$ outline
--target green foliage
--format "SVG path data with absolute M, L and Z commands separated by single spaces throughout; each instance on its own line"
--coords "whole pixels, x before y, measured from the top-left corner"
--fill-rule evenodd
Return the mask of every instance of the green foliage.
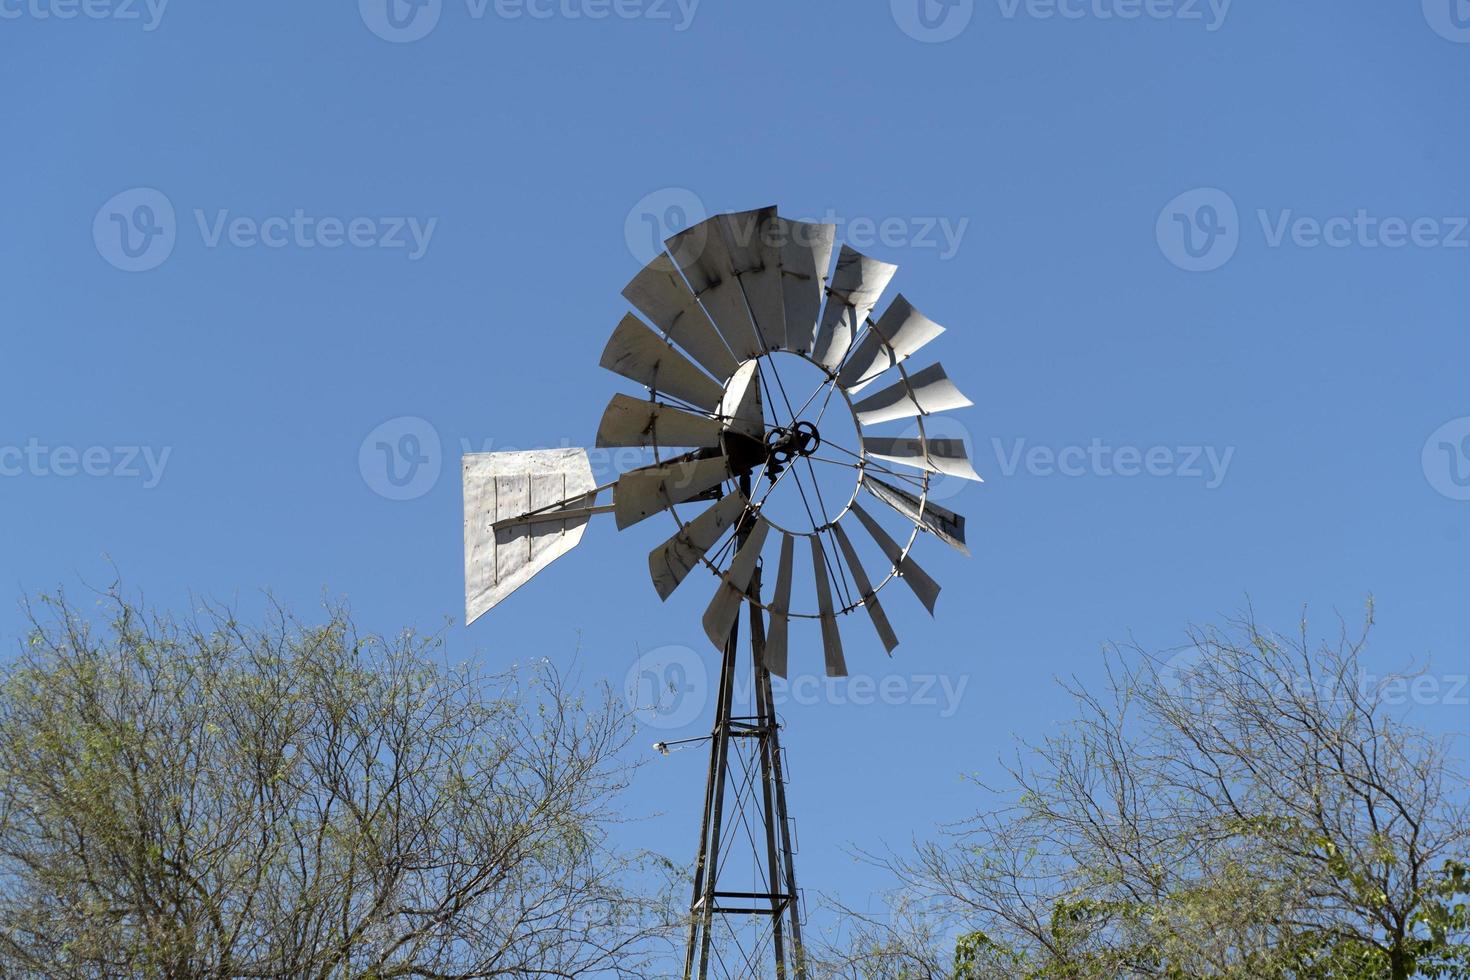
M 220 610 L 186 623 L 146 612 L 114 595 L 103 600 L 110 617 L 98 628 L 62 599 L 42 601 L 23 649 L 0 677 L 0 974 L 8 978 L 301 976 L 384 980 L 395 975 L 526 976 L 628 967 L 639 960 L 647 904 L 621 887 L 627 866 L 601 846 L 623 775 L 615 758 L 630 729 L 611 695 L 588 710 L 547 663 L 498 678 L 444 665 L 437 638 L 359 636 L 344 609 L 330 609 L 324 623 L 306 624 L 280 612 L 253 628 Z

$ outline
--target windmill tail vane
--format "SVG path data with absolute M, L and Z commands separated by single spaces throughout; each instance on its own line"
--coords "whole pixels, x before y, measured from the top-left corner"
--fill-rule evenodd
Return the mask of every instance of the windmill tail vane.
M 654 591 L 665 601 L 701 566 L 716 579 L 701 625 L 722 659 L 684 976 L 699 976 L 740 963 L 731 976 L 756 976 L 755 963 L 772 961 L 778 977 L 806 976 L 777 723 L 769 676 L 787 676 L 792 619 L 816 624 L 828 676 L 848 674 L 839 617 L 863 608 L 882 647 L 891 654 L 899 642 L 878 592 L 900 578 L 932 615 L 941 588 L 910 553 L 922 533 L 967 554 L 964 518 L 929 499 L 935 477 L 979 481 L 961 440 L 929 436 L 925 418 L 971 405 L 938 363 L 911 371 L 908 360 L 944 331 L 897 294 L 875 318 L 873 314 L 898 268 L 836 244 L 836 226 L 787 220 L 771 207 L 712 217 L 673 236 L 622 292 L 633 309 L 616 325 L 599 364 L 643 389 L 640 395 L 614 394 L 597 427 L 596 447 L 637 447 L 654 459 L 598 486 L 585 449 L 465 454 L 463 461 L 466 620 L 473 622 L 578 544 L 590 519 L 608 513 L 621 531 L 662 513 L 672 515 L 674 532 L 647 554 Z M 752 807 L 767 839 L 751 833 L 757 885 L 743 891 L 721 889 L 734 821 L 723 820 L 732 805 Z M 755 713 L 732 714 L 741 608 L 748 608 Z M 717 923 L 764 919 L 755 936 L 715 935 Z M 727 801 L 725 789 L 736 767 L 748 764 L 749 776 Z M 797 367 L 816 380 L 815 391 L 792 390 Z M 769 596 L 762 591 L 768 568 L 776 569 Z M 721 959 L 719 939 L 740 956 Z M 793 601 L 798 577 L 807 605 Z

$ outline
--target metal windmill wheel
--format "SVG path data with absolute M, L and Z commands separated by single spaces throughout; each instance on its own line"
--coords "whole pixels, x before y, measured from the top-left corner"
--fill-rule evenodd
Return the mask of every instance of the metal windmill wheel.
M 674 532 L 647 555 L 654 590 L 666 600 L 700 567 L 716 579 L 702 627 L 723 657 L 692 900 L 685 975 L 759 976 L 768 960 L 779 976 L 806 976 L 790 827 L 770 677 L 787 675 L 792 620 L 818 623 L 827 675 L 847 675 L 838 617 L 862 608 L 890 654 L 899 642 L 877 593 L 900 578 L 932 615 L 940 588 L 909 553 L 923 531 L 966 553 L 963 518 L 928 499 L 935 475 L 978 480 L 959 441 L 927 436 L 925 417 L 970 405 L 937 363 L 911 372 L 908 359 L 943 331 L 900 295 L 875 319 L 871 316 L 897 268 L 843 246 L 832 269 L 835 226 L 786 220 L 771 208 L 715 216 L 674 236 L 622 293 L 637 311 L 621 319 L 603 353 L 601 365 L 644 388 L 642 396 L 614 395 L 597 428 L 597 447 L 644 447 L 655 460 L 597 487 L 585 450 L 472 454 L 464 457 L 466 601 L 471 622 L 578 543 L 590 517 L 611 512 L 620 531 L 667 512 Z M 755 883 L 746 891 L 728 887 L 732 810 L 740 810 L 754 850 Z M 749 610 L 754 702 L 748 715 L 733 713 L 741 606 Z M 715 927 L 730 917 L 765 920 L 752 943 L 735 940 L 727 960 Z M 809 395 L 789 382 L 797 367 L 816 383 Z M 859 543 L 881 562 L 865 562 L 850 530 L 860 525 Z M 726 798 L 737 765 L 749 774 Z M 809 584 L 805 603 L 793 597 L 797 580 Z M 773 567 L 774 587 L 765 593 L 762 570 Z

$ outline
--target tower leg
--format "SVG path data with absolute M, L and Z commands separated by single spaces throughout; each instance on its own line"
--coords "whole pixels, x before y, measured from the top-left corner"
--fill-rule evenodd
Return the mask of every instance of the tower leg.
M 781 980 L 807 980 L 801 940 L 799 899 L 795 884 L 793 852 L 780 755 L 779 727 L 774 706 L 770 674 L 764 666 L 765 625 L 760 608 L 753 601 L 750 608 L 751 679 L 749 715 L 737 716 L 738 618 L 733 626 L 723 650 L 698 851 L 696 858 L 683 976 L 688 980 L 710 977 L 712 948 L 721 976 L 737 976 L 744 980 L 773 975 Z M 750 844 L 752 874 L 765 881 L 765 891 L 745 891 L 749 882 L 722 887 L 720 878 L 733 879 L 740 869 L 727 868 L 743 840 Z M 738 938 L 725 950 L 715 940 L 715 927 L 729 921 L 733 935 L 756 920 L 764 920 L 768 933 L 757 927 L 755 940 L 741 944 Z M 758 603 L 761 588 L 758 568 L 749 587 L 751 597 Z M 749 527 L 743 526 L 736 533 L 742 544 Z M 761 783 L 758 791 L 753 784 L 757 774 Z M 732 755 L 739 765 L 732 769 Z

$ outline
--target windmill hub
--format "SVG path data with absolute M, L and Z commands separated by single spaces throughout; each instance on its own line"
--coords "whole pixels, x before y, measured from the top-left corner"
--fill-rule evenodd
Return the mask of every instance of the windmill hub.
M 814 423 L 803 419 L 788 427 L 773 427 L 767 431 L 765 440 L 767 453 L 766 472 L 769 477 L 776 478 L 786 466 L 796 458 L 812 456 L 821 445 L 821 437 Z

